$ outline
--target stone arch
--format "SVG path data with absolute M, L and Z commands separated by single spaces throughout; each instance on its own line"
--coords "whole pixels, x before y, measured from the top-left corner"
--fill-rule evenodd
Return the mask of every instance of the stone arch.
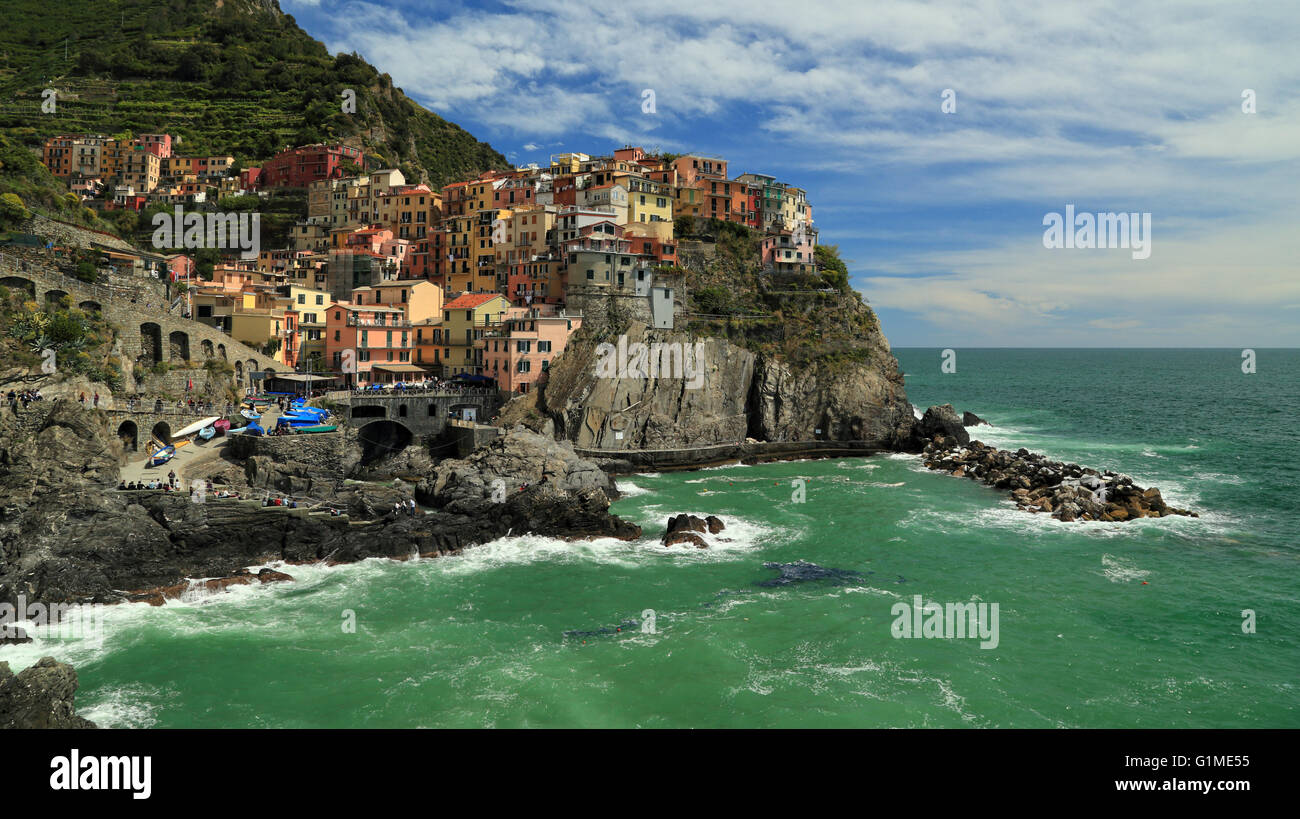
M 214 346 L 211 340 L 203 339 L 200 344 L 201 354 L 205 360 L 213 358 L 214 354 Z
M 159 421 L 153 427 L 151 431 L 151 436 L 164 444 L 171 444 L 171 434 L 170 425 L 164 421 Z
M 237 359 L 234 363 L 236 381 L 243 382 L 244 372 L 243 362 Z M 224 353 L 224 345 L 222 348 Z
M 259 369 L 257 361 L 252 359 L 246 361 L 245 369 L 249 373 L 255 372 Z
M 392 420 L 377 420 L 362 426 L 358 432 L 358 440 L 363 449 L 361 463 L 366 464 L 385 456 L 402 450 L 414 440 L 414 434 L 405 426 Z
M 124 449 L 129 452 L 133 452 L 138 451 L 138 428 L 136 424 L 133 420 L 126 420 L 120 424 L 117 431 L 117 435 L 122 442 Z
M 217 353 L 222 360 L 227 359 L 227 353 L 225 345 L 222 343 L 217 343 Z
M 23 277 L 11 276 L 0 278 L 0 287 L 25 290 L 32 299 L 35 299 L 36 289 L 34 281 Z
M 188 333 L 178 330 L 170 333 L 168 337 L 168 356 L 170 361 L 188 361 L 190 358 L 190 346 Z
M 102 305 L 98 302 L 91 300 L 83 300 L 78 304 L 78 308 L 83 311 L 89 313 L 102 313 Z
M 161 327 L 157 323 L 147 322 L 140 325 L 140 333 L 141 337 L 140 344 L 140 361 L 149 364 L 155 364 L 162 361 L 162 344 Z
M 58 305 L 60 301 L 69 298 L 69 294 L 65 291 L 57 289 L 48 289 L 44 295 L 44 301 L 47 306 L 54 306 Z
M 350 409 L 350 418 L 387 418 L 387 411 L 385 406 L 381 405 L 363 405 L 361 406 L 352 406 Z

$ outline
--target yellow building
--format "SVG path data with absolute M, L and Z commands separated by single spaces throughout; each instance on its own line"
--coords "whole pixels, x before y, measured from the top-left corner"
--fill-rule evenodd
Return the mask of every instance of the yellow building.
M 270 340 L 274 339 L 280 342 L 273 357 L 279 363 L 284 363 L 284 348 L 285 318 L 283 309 L 252 308 L 236 310 L 231 316 L 231 337 L 260 351 Z
M 473 218 L 466 216 L 457 216 L 445 220 L 443 225 L 446 239 L 445 252 L 450 258 L 449 262 L 450 266 L 446 285 L 452 292 L 462 292 L 472 290 L 474 277 L 470 247 Z
M 629 234 L 667 240 L 673 239 L 673 225 L 674 207 L 673 186 L 650 180 L 640 176 L 628 175 L 618 180 L 627 189 L 628 213 L 626 224 Z
M 504 316 L 510 308 L 509 302 L 499 293 L 466 293 L 444 304 L 442 326 L 444 375 L 448 377 L 463 373 L 470 374 L 482 374 L 481 345 L 476 349 L 475 342 L 481 340 L 488 330 L 499 328 Z
M 441 319 L 444 306 L 444 291 L 432 282 L 422 279 L 400 280 L 356 288 L 351 291 L 351 303 L 358 305 L 377 305 L 402 308 L 405 312 L 406 320 L 417 323 L 433 318 Z

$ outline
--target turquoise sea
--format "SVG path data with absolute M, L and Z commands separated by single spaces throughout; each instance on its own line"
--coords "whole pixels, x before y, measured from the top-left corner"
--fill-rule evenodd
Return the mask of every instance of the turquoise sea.
M 110 727 L 1300 727 L 1300 567 L 1296 414 L 1300 401 L 1300 350 L 1258 350 L 1258 372 L 1243 374 L 1240 350 L 957 350 L 957 372 L 941 372 L 941 350 L 897 349 L 914 405 L 951 402 L 994 423 L 971 431 L 982 441 L 1127 473 L 1202 516 L 1107 524 L 1069 524 L 1020 512 L 997 490 L 924 470 L 915 455 L 797 462 L 621 477 L 616 512 L 646 527 L 644 540 L 569 543 L 538 537 L 507 538 L 450 559 L 289 568 L 297 583 L 234 589 L 209 598 L 110 609 L 103 645 L 49 639 L 0 651 L 17 669 L 48 653 L 77 665 L 79 712 Z M 893 605 L 925 602 L 998 604 L 998 645 L 985 650 L 976 639 L 897 639 L 891 632 Z M 669 514 L 717 514 L 728 526 L 710 550 L 665 549 L 657 543 Z M 763 568 L 799 560 L 827 570 L 786 569 Z M 1254 612 L 1254 634 L 1243 631 L 1246 610 Z

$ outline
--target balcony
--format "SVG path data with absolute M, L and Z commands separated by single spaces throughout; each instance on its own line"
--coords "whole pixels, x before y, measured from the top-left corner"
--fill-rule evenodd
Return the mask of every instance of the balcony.
M 407 320 L 397 319 L 386 321 L 364 320 L 349 316 L 346 322 L 347 326 L 367 328 L 396 328 L 400 329 L 405 328 L 409 328 L 413 326 L 411 322 Z

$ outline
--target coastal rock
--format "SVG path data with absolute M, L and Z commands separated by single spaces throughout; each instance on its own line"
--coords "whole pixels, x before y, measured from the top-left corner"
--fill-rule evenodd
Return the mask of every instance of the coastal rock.
M 718 517 L 710 515 L 702 519 L 696 516 L 687 514 L 681 514 L 669 518 L 665 533 L 661 539 L 661 543 L 666 547 L 681 543 L 689 543 L 701 548 L 708 548 L 708 543 L 699 533 L 717 534 L 725 529 L 725 525 Z
M 967 411 L 962 413 L 962 426 L 967 427 L 981 425 L 988 425 L 993 426 L 989 422 L 981 418 L 972 412 Z
M 1196 512 L 1166 506 L 1157 487 L 1145 489 L 1134 484 L 1131 477 L 1110 472 L 1101 472 L 1075 464 L 1056 462 L 1022 448 L 1013 452 L 989 447 L 976 440 L 964 446 L 944 435 L 936 435 L 923 447 L 922 458 L 927 468 L 960 477 L 972 477 L 996 488 L 1007 490 L 1020 509 L 1033 513 L 1045 512 L 1065 522 L 1092 520 L 1118 522 L 1173 514 L 1196 517 Z
M 929 407 L 915 426 L 914 433 L 918 441 L 941 436 L 946 440 L 950 439 L 961 445 L 970 443 L 970 437 L 951 403 Z
M 641 529 L 609 513 L 610 495 L 615 493 L 612 480 L 595 464 L 578 456 L 570 443 L 549 438 L 518 426 L 465 459 L 448 459 L 437 465 L 433 475 L 416 485 L 416 499 L 459 521 L 482 542 L 502 536 L 511 531 L 522 534 L 526 532 L 561 537 L 613 537 L 629 540 L 640 536 Z
M 705 463 L 716 456 L 719 447 L 750 442 L 849 441 L 866 442 L 885 450 L 911 447 L 913 418 L 902 375 L 875 318 L 864 305 L 856 304 L 868 327 L 854 349 L 834 358 L 794 362 L 777 353 L 755 352 L 728 339 L 651 329 L 633 320 L 624 334 L 628 344 L 675 344 L 698 351 L 697 379 L 652 377 L 602 378 L 597 373 L 599 343 L 613 343 L 583 327 L 571 340 L 529 409 L 511 409 L 509 417 L 524 417 L 530 410 L 553 421 L 554 434 L 583 449 L 599 449 L 613 453 L 640 450 L 681 450 L 682 459 Z
M 94 723 L 75 714 L 75 695 L 78 685 L 77 675 L 72 666 L 44 657 L 33 666 L 14 675 L 7 662 L 0 662 L 0 729 L 84 729 L 97 727 Z

